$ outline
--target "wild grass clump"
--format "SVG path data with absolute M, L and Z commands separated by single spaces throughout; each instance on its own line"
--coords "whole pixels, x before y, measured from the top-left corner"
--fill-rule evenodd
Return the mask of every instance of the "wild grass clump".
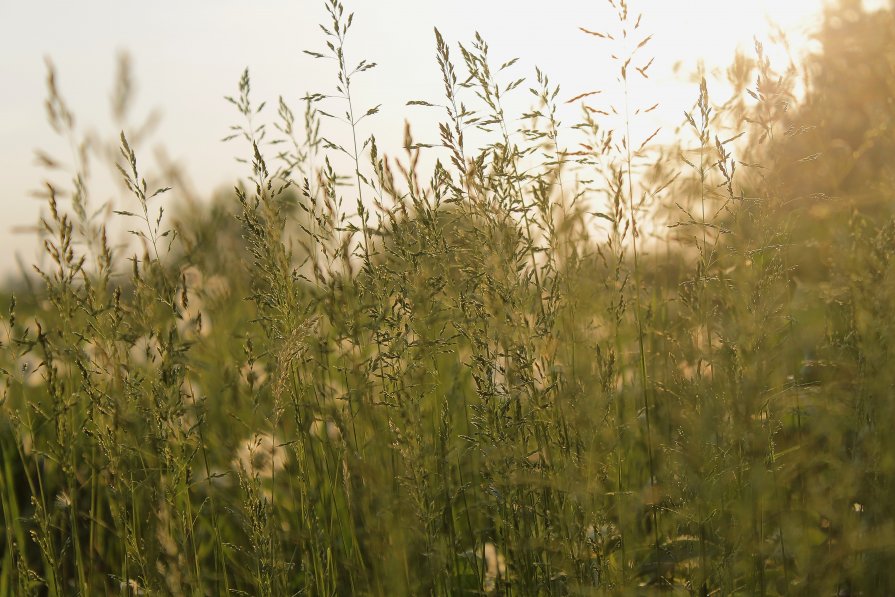
M 435 62 L 444 82 L 443 97 L 410 100 L 409 105 L 441 114 L 436 140 L 418 141 L 408 123 L 403 156 L 384 156 L 365 127 L 379 109 L 360 105 L 352 85 L 376 66 L 351 45 L 353 18 L 338 0 L 325 0 L 324 49 L 307 52 L 335 67 L 333 90 L 307 92 L 299 108 L 279 97 L 274 118 L 253 95 L 247 69 L 231 98 L 237 121 L 228 136 L 244 169 L 232 193 L 165 212 L 166 184 L 145 179 L 140 151 L 124 123 L 114 162 L 129 198 L 115 209 L 91 204 L 88 160 L 110 155 L 109 147 L 83 138 L 49 68 L 49 122 L 74 148 L 70 185 L 47 184 L 39 285 L 5 295 L 0 330 L 3 543 L 1 595 L 555 595 L 685 593 L 695 595 L 776 594 L 875 595 L 893 592 L 893 475 L 891 330 L 894 219 L 843 190 L 822 253 L 804 250 L 816 220 L 805 216 L 808 179 L 818 159 L 799 152 L 821 104 L 795 98 L 795 69 L 776 72 L 758 44 L 753 60 L 740 56 L 729 72 L 734 97 L 718 103 L 703 78 L 674 144 L 631 133 L 656 101 L 634 96 L 630 82 L 650 76 L 649 35 L 625 2 L 612 2 L 618 21 L 606 32 L 581 28 L 614 59 L 620 103 L 608 106 L 591 90 L 569 97 L 539 69 L 531 82 L 514 74 L 514 59 L 498 65 L 481 35 L 456 47 L 435 30 Z M 116 245 L 107 227 L 113 219 L 126 221 L 136 242 Z M 507 97 L 529 90 L 532 108 L 522 115 L 508 114 Z M 560 102 L 580 104 L 580 123 L 560 123 Z

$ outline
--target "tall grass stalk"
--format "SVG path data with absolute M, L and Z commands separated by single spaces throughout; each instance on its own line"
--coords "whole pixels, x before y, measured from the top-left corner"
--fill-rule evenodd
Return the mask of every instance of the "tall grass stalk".
M 51 66 L 47 81 L 49 122 L 71 152 L 69 162 L 41 153 L 48 173 L 41 230 L 45 253 L 33 283 L 0 296 L 0 506 L 5 524 L 0 550 L 0 595 L 618 595 L 675 592 L 691 595 L 884 594 L 892 588 L 890 389 L 891 221 L 874 220 L 854 202 L 822 264 L 799 245 L 809 231 L 791 195 L 792 168 L 813 165 L 788 153 L 800 130 L 793 70 L 776 73 L 759 44 L 754 59 L 737 56 L 729 74 L 734 97 L 718 105 L 704 76 L 673 140 L 634 132 L 658 104 L 638 91 L 650 73 L 648 21 L 621 0 L 609 0 L 617 20 L 603 31 L 581 28 L 608 56 L 617 78 L 617 106 L 584 84 L 571 98 L 539 67 L 530 81 L 479 34 L 459 45 L 434 29 L 434 62 L 443 83 L 442 98 L 411 99 L 406 105 L 439 113 L 437 129 L 405 126 L 402 151 L 386 155 L 370 132 L 380 107 L 361 95 L 356 77 L 377 66 L 369 56 L 355 62 L 349 31 L 362 26 L 339 0 L 324 0 L 323 50 L 306 52 L 333 69 L 335 91 L 277 98 L 274 111 L 256 97 L 247 68 L 228 100 L 238 114 L 226 137 L 240 155 L 233 189 L 202 204 L 183 201 L 143 157 L 141 128 L 130 124 L 131 79 L 123 59 L 113 95 L 114 139 L 102 140 L 79 129 Z M 122 184 L 115 204 L 94 205 L 90 165 L 110 161 Z M 581 108 L 578 123 L 562 123 L 563 102 Z M 113 241 L 112 223 L 130 225 L 130 242 Z M 517 115 L 509 108 L 527 90 L 531 106 Z

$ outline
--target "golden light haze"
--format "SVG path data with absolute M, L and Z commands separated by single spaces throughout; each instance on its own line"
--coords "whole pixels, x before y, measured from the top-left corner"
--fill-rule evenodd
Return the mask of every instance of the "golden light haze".
M 233 160 L 235 149 L 219 142 L 236 116 L 222 96 L 233 93 L 243 67 L 251 68 L 254 97 L 274 102 L 279 94 L 295 105 L 307 91 L 332 91 L 335 77 L 326 64 L 301 53 L 324 43 L 317 24 L 326 18 L 322 0 L 266 0 L 262 4 L 227 0 L 213 3 L 92 1 L 83 4 L 56 0 L 3 4 L 0 15 L 7 28 L 0 40 L 0 72 L 6 92 L 0 95 L 0 160 L 2 171 L 4 217 L 0 237 L 0 276 L 16 269 L 12 252 L 19 251 L 27 264 L 36 257 L 34 235 L 11 234 L 12 228 L 33 225 L 43 204 L 30 196 L 46 175 L 34 162 L 34 149 L 40 148 L 69 163 L 70 148 L 53 134 L 45 120 L 45 55 L 57 65 L 61 90 L 77 117 L 79 129 L 113 137 L 118 132 L 109 119 L 109 98 L 118 51 L 131 53 L 138 93 L 133 113 L 137 122 L 155 107 L 162 113 L 161 125 L 140 155 L 151 166 L 154 146 L 164 146 L 170 158 L 182 164 L 200 196 L 232 183 L 240 171 Z M 446 3 L 401 0 L 349 1 L 345 4 L 357 14 L 349 43 L 351 62 L 366 58 L 380 64 L 356 88 L 362 105 L 383 103 L 381 114 L 364 124 L 387 152 L 401 147 L 403 119 L 410 118 L 421 141 L 435 140 L 437 134 L 430 116 L 404 106 L 409 99 L 439 99 L 442 85 L 434 57 L 434 25 L 455 47 L 479 31 L 489 43 L 496 62 L 519 56 L 513 76 L 531 76 L 538 65 L 567 95 L 615 84 L 604 48 L 577 28 L 597 29 L 612 21 L 610 7 L 603 0 L 507 1 L 456 0 Z M 631 11 L 644 13 L 642 31 L 655 34 L 650 48 L 656 59 L 649 84 L 659 90 L 665 110 L 656 117 L 677 119 L 695 98 L 695 89 L 685 76 L 702 60 L 708 69 L 726 66 L 737 47 L 750 49 L 753 37 L 768 39 L 773 21 L 786 31 L 795 53 L 810 46 L 806 33 L 817 23 L 824 0 L 630 0 Z M 95 203 L 111 198 L 115 192 L 104 167 L 95 167 Z M 773 60 L 785 60 L 783 52 L 770 53 Z M 186 189 L 175 189 L 171 202 Z

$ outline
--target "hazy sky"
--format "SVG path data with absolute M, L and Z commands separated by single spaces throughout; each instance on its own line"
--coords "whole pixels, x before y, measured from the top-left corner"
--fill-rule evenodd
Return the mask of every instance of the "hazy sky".
M 145 115 L 155 107 L 162 113 L 161 125 L 139 156 L 150 169 L 154 147 L 161 146 L 184 166 L 197 191 L 203 194 L 232 183 L 242 171 L 232 158 L 239 148 L 219 142 L 237 117 L 222 96 L 233 93 L 244 66 L 251 68 L 254 98 L 274 103 L 280 94 L 300 109 L 298 99 L 308 91 L 331 91 L 334 78 L 330 63 L 309 58 L 301 50 L 321 48 L 324 36 L 316 24 L 326 21 L 323 0 L 188 1 L 72 0 L 0 1 L 0 177 L 4 215 L 0 224 L 0 276 L 15 268 L 14 251 L 19 251 L 26 262 L 33 261 L 35 236 L 11 233 L 14 227 L 34 225 L 43 204 L 30 196 L 46 175 L 34 162 L 34 149 L 41 148 L 70 163 L 70 150 L 53 133 L 45 120 L 45 56 L 55 63 L 62 92 L 76 116 L 79 129 L 113 137 L 117 132 L 108 113 L 117 52 L 127 50 L 132 58 L 138 95 L 134 116 Z M 613 83 L 605 52 L 596 39 L 578 31 L 579 26 L 598 30 L 612 19 L 605 0 L 455 0 L 439 3 L 422 0 L 345 0 L 346 10 L 356 12 L 346 51 L 351 62 L 364 58 L 379 63 L 356 87 L 361 106 L 383 104 L 382 113 L 365 123 L 365 136 L 374 132 L 382 147 L 394 151 L 399 147 L 408 99 L 440 99 L 442 88 L 434 54 L 433 25 L 452 43 L 459 64 L 456 42 L 468 42 L 477 30 L 488 40 L 495 63 L 519 56 L 513 74 L 532 76 L 536 64 L 564 89 L 560 99 Z M 768 16 L 790 32 L 795 46 L 803 46 L 805 32 L 816 23 L 823 0 L 629 0 L 633 11 L 644 13 L 642 30 L 656 34 L 651 47 L 656 59 L 649 84 L 660 93 L 669 113 L 678 117 L 695 96 L 695 88 L 672 75 L 673 64 L 681 60 L 687 73 L 702 58 L 709 67 L 727 65 L 737 46 L 751 48 L 753 36 L 766 37 Z M 421 141 L 436 139 L 436 130 L 422 125 L 414 132 Z M 98 199 L 106 199 L 113 190 L 99 180 Z

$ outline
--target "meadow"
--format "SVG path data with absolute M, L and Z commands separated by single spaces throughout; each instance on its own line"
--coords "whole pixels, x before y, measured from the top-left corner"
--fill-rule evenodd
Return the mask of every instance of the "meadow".
M 124 132 L 105 145 L 80 137 L 52 66 L 48 66 L 48 123 L 72 148 L 72 156 L 42 156 L 48 169 L 64 169 L 69 185 L 46 184 L 46 212 L 39 225 L 46 259 L 28 279 L 0 293 L 0 596 L 123 595 L 826 595 L 895 595 L 895 360 L 895 221 L 890 203 L 895 189 L 895 44 L 893 11 L 864 12 L 854 1 L 831 8 L 818 35 L 822 50 L 797 64 L 773 65 L 759 43 L 751 54 L 731 57 L 728 97 L 715 97 L 706 77 L 696 84 L 673 143 L 632 134 L 661 98 L 634 97 L 627 83 L 650 75 L 650 40 L 634 7 L 612 0 L 618 21 L 581 32 L 614 59 L 621 103 L 607 105 L 595 90 L 574 96 L 528 65 L 494 62 L 482 36 L 458 43 L 433 32 L 432 63 L 443 79 L 443 95 L 409 101 L 408 121 L 421 109 L 440 115 L 437 141 L 406 125 L 404 154 L 384 156 L 364 126 L 378 111 L 352 98 L 352 83 L 377 71 L 351 43 L 352 14 L 339 0 L 324 0 L 328 15 L 315 54 L 333 71 L 334 93 L 310 93 L 300 105 L 253 96 L 248 69 L 235 84 L 229 142 L 243 159 L 232 190 L 193 204 L 169 205 L 165 176 L 145 177 L 138 147 Z M 92 201 L 88 163 L 113 163 L 129 198 L 113 211 Z M 114 220 L 132 229 L 130 246 L 112 242 L 107 228 Z M 556 113 L 562 103 L 580 105 L 580 120 L 562 123 Z M 533 106 L 523 114 L 507 113 L 507 97 L 522 95 Z M 126 113 L 127 85 L 121 84 L 119 110 Z

